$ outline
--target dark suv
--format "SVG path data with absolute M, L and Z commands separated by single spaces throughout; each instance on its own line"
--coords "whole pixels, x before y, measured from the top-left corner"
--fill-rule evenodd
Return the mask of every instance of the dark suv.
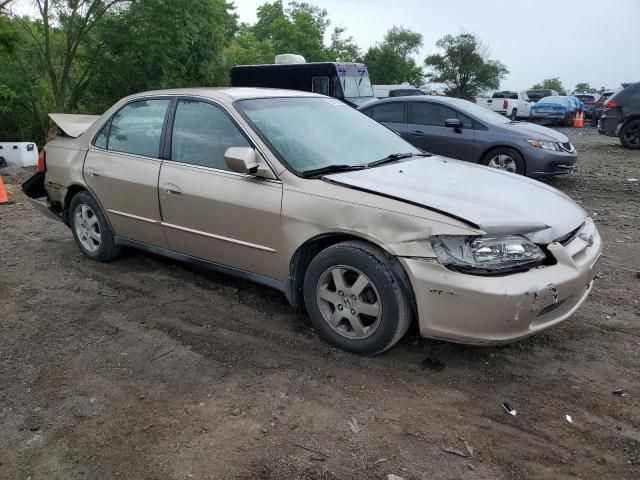
M 618 136 L 623 147 L 631 149 L 640 149 L 640 81 L 632 84 L 610 97 L 603 105 L 604 110 L 598 124 L 598 132 L 610 136 Z

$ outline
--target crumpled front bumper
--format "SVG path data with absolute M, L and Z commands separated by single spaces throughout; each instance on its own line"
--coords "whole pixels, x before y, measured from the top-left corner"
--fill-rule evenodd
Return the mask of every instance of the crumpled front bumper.
M 420 331 L 422 336 L 472 344 L 499 344 L 521 339 L 564 321 L 574 313 L 587 297 L 599 268 L 602 247 L 600 237 L 593 221 L 589 218 L 578 236 L 565 246 L 554 242 L 547 247 L 557 261 L 555 265 L 540 267 L 526 272 L 495 277 L 469 275 L 450 271 L 432 259 L 401 258 L 402 262 L 409 276 L 415 293 Z

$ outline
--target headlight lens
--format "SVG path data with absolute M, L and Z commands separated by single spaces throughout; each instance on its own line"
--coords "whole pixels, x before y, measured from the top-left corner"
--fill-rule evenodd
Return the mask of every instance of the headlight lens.
M 539 148 L 547 150 L 559 151 L 559 147 L 556 142 L 549 141 L 535 140 L 527 140 L 528 143 L 532 146 L 536 148 Z
M 536 245 L 522 236 L 488 237 L 456 236 L 445 236 L 432 237 L 431 244 L 441 263 L 446 266 L 450 266 L 463 271 L 469 271 L 480 270 L 474 273 L 491 272 L 500 272 L 526 266 L 530 267 L 543 262 L 546 258 L 545 253 Z

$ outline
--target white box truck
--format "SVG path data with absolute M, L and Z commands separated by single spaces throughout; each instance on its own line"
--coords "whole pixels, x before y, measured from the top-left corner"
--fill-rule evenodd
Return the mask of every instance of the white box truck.
M 0 142 L 0 167 L 7 166 L 27 167 L 37 165 L 38 155 L 38 150 L 36 144 L 32 142 Z

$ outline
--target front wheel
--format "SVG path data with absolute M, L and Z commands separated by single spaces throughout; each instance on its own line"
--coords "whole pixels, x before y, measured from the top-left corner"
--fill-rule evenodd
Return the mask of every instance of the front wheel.
M 482 163 L 487 166 L 517 174 L 524 175 L 525 173 L 525 162 L 521 154 L 515 150 L 510 148 L 505 147 L 503 148 L 497 148 L 487 153 L 483 158 Z
M 628 122 L 621 128 L 619 136 L 621 143 L 625 148 L 632 149 L 640 149 L 640 119 L 636 119 Z
M 340 243 L 323 250 L 311 262 L 305 275 L 303 288 L 306 308 L 313 326 L 326 341 L 344 350 L 363 355 L 374 355 L 384 352 L 400 340 L 409 327 L 411 316 L 407 293 L 392 271 L 388 260 L 382 251 L 363 242 L 354 241 Z
M 92 195 L 86 191 L 81 191 L 72 198 L 69 209 L 69 223 L 75 240 L 82 253 L 90 259 L 103 262 L 111 260 L 119 255 L 120 251 L 120 247 L 116 245 L 113 233 L 99 205 Z

